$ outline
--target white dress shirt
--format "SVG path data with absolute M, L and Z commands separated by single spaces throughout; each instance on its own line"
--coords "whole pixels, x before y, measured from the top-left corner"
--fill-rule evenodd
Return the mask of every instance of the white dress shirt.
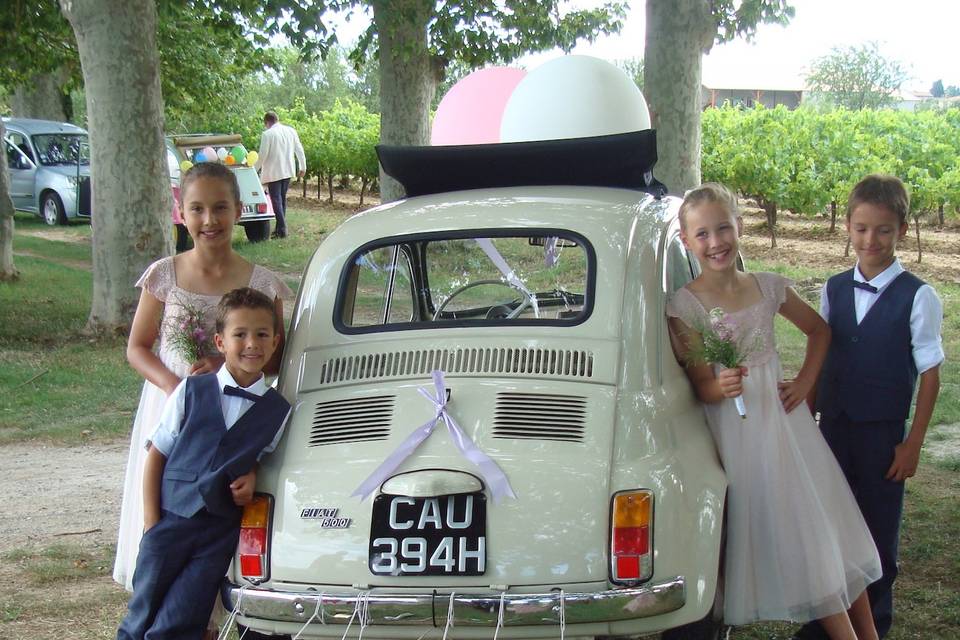
M 942 363 L 945 358 L 941 340 L 942 304 L 935 290 L 930 285 L 924 284 L 916 292 L 912 306 L 910 321 L 913 358 L 919 375 Z M 853 273 L 853 279 L 860 282 L 865 282 L 877 288 L 877 294 L 858 288 L 854 288 L 854 301 L 857 324 L 859 325 L 872 307 L 891 282 L 905 270 L 897 258 L 889 267 L 869 281 L 861 274 L 858 263 Z M 829 302 L 825 283 L 821 293 L 820 315 L 828 322 L 829 316 Z
M 262 135 L 257 160 L 254 166 L 260 173 L 261 184 L 292 178 L 297 172 L 306 170 L 305 152 L 295 128 L 277 122 L 265 131 Z
M 167 399 L 158 424 L 147 443 L 148 449 L 151 443 L 166 457 L 168 457 L 179 434 L 185 408 L 185 389 L 187 378 L 184 378 Z M 239 386 L 224 364 L 216 374 L 220 389 L 221 405 L 226 428 L 230 429 L 255 402 L 249 399 L 221 393 L 226 385 Z M 269 389 L 262 374 L 260 378 L 247 387 L 239 387 L 260 397 Z M 288 411 L 274 438 L 269 445 L 262 450 L 258 457 L 275 449 L 282 435 L 290 412 Z

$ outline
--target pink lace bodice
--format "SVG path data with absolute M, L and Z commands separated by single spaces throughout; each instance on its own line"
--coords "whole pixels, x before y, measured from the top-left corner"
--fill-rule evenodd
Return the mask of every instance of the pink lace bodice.
M 777 355 L 774 333 L 774 319 L 780 307 L 786 299 L 786 290 L 793 282 L 775 273 L 759 272 L 753 274 L 763 297 L 757 303 L 733 312 L 726 313 L 727 323 L 747 354 L 743 364 L 749 367 L 767 363 Z M 668 316 L 679 318 L 685 325 L 696 331 L 710 324 L 710 312 L 686 286 L 675 292 L 667 304 L 666 309 Z
M 187 363 L 169 343 L 169 328 L 175 326 L 182 318 L 187 308 L 191 307 L 201 312 L 204 318 L 205 328 L 212 337 L 215 327 L 216 308 L 221 296 L 196 293 L 177 287 L 173 257 L 167 257 L 154 262 L 137 281 L 136 286 L 143 288 L 165 304 L 161 323 L 158 355 L 163 363 L 175 373 L 181 376 L 186 375 L 191 363 Z M 262 292 L 272 299 L 279 298 L 284 299 L 291 298 L 294 294 L 277 274 L 259 265 L 254 266 L 248 286 Z

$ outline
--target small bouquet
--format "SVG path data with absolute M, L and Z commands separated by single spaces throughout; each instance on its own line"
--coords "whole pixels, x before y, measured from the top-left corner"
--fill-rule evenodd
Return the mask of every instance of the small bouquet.
M 188 363 L 195 363 L 213 350 L 212 337 L 205 325 L 203 312 L 193 305 L 181 303 L 177 305 L 181 308 L 181 312 L 171 317 L 166 327 L 166 339 L 172 348 Z
M 748 344 L 746 337 L 737 335 L 727 313 L 718 306 L 709 311 L 709 323 L 699 328 L 702 340 L 702 348 L 696 349 L 690 353 L 689 358 L 692 362 L 699 363 L 717 364 L 725 368 L 736 368 L 740 367 L 749 354 L 758 347 L 759 336 L 753 336 L 753 341 Z M 746 419 L 745 405 L 741 394 L 734 399 L 736 408 L 742 419 Z

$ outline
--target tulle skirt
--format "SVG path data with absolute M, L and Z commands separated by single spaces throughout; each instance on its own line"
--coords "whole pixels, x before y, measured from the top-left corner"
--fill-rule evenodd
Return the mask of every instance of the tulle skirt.
M 844 611 L 882 572 L 875 545 L 844 476 L 805 404 L 787 414 L 781 406 L 776 385 L 781 378 L 780 361 L 775 357 L 765 364 L 751 367 L 743 384 L 747 418 L 741 419 L 732 400 L 706 406 L 707 417 L 729 480 L 725 573 L 724 621 L 735 626 L 759 620 L 788 620 L 804 622 Z

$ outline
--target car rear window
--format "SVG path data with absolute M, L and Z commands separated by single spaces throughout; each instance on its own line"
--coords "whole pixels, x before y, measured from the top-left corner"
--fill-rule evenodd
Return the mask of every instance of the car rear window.
M 500 231 L 418 236 L 382 240 L 366 246 L 352 256 L 342 276 L 337 308 L 338 329 L 348 332 L 356 332 L 478 325 L 577 324 L 586 319 L 592 309 L 594 250 L 583 237 L 568 231 L 546 230 L 505 232 Z

